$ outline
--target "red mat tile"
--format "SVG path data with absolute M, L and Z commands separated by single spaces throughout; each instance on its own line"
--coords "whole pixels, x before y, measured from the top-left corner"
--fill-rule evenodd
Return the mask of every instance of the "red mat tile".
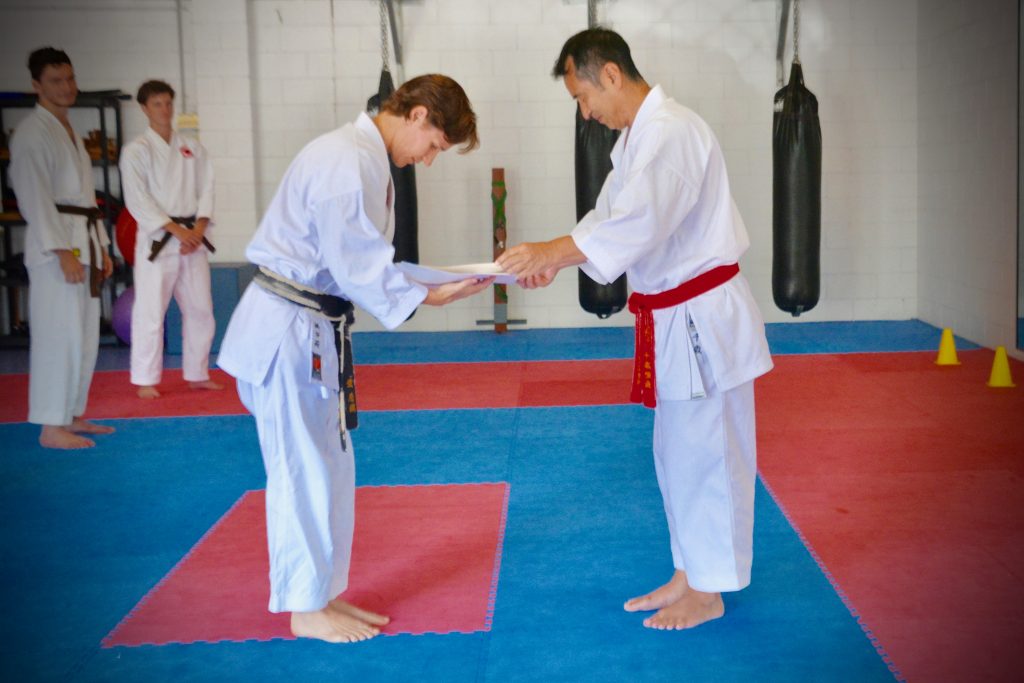
M 1024 634 L 1024 576 L 1020 569 L 1024 552 L 1024 390 L 986 387 L 994 352 L 984 349 L 960 352 L 961 367 L 935 367 L 933 353 L 857 354 L 776 357 L 776 370 L 758 381 L 756 391 L 760 473 L 793 523 L 823 562 L 848 600 L 909 681 L 1020 680 L 1018 653 Z M 1024 364 L 1010 360 L 1017 383 L 1024 379 Z
M 357 514 L 349 588 L 343 596 L 349 601 L 392 618 L 384 634 L 465 633 L 490 630 L 504 533 L 508 486 L 504 483 L 417 486 L 359 487 L 356 496 Z M 290 637 L 288 615 L 266 612 L 269 597 L 268 560 L 263 491 L 248 491 L 102 642 L 105 647 L 176 643 L 257 640 Z
M 627 360 L 466 363 L 447 363 L 357 366 L 356 375 L 360 410 L 443 409 L 619 404 L 627 402 L 633 361 Z M 167 370 L 161 385 L 162 397 L 156 400 L 137 399 L 127 371 L 104 371 L 95 373 L 86 417 L 92 419 L 245 414 L 237 395 L 234 380 L 221 371 L 214 370 L 210 376 L 227 387 L 223 392 L 195 391 L 188 388 L 179 370 Z M 0 423 L 23 422 L 27 416 L 27 375 L 0 375 L 0 395 L 13 399 L 0 403 Z

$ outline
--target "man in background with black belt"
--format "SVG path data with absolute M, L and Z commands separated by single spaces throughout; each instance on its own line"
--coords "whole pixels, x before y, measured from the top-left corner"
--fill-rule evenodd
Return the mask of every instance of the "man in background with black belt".
M 146 132 L 124 147 L 120 160 L 125 206 L 139 224 L 134 263 L 135 297 L 132 310 L 131 341 L 131 383 L 138 386 L 137 395 L 145 399 L 158 398 L 162 370 L 164 319 L 172 293 L 181 310 L 183 342 L 183 376 L 191 388 L 219 390 L 223 386 L 210 380 L 208 363 L 215 327 L 212 305 L 208 251 L 214 251 L 207 234 L 213 212 L 214 184 L 212 165 L 205 149 L 198 141 L 178 134 L 172 127 L 174 112 L 174 89 L 164 81 L 151 80 L 141 84 L 136 98 L 149 122 Z
M 11 139 L 11 180 L 20 212 L 27 223 L 24 257 L 29 276 L 30 372 L 28 422 L 41 425 L 40 444 L 47 448 L 78 449 L 95 446 L 95 442 L 83 434 L 113 433 L 113 427 L 93 424 L 83 419 L 98 352 L 100 307 L 99 283 L 112 273 L 113 266 L 107 250 L 109 239 L 98 220 L 91 160 L 82 139 L 73 131 L 67 115 L 78 94 L 74 70 L 66 53 L 48 46 L 32 52 L 27 63 L 39 103 L 17 127 Z

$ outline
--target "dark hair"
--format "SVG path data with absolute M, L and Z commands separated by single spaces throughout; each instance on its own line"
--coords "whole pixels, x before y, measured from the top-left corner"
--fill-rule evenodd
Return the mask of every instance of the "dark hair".
M 145 105 L 150 97 L 159 94 L 169 94 L 173 100 L 175 92 L 169 84 L 160 80 L 148 80 L 141 85 L 137 93 L 136 99 L 139 104 Z
M 39 81 L 43 71 L 46 66 L 58 66 L 64 64 L 71 66 L 71 61 L 68 55 L 64 51 L 51 47 L 42 47 L 30 53 L 27 64 L 32 80 Z
M 430 124 L 443 131 L 446 140 L 453 145 L 465 144 L 459 153 L 466 153 L 477 147 L 479 143 L 476 127 L 476 116 L 471 107 L 469 99 L 461 86 L 451 78 L 438 74 L 428 74 L 411 79 L 398 88 L 381 106 L 381 111 L 406 118 L 414 107 L 423 106 L 428 110 L 427 118 Z
M 577 77 L 584 78 L 593 83 L 599 84 L 599 71 L 608 62 L 615 64 L 629 80 L 636 81 L 644 80 L 632 60 L 629 46 L 619 34 L 611 30 L 599 27 L 578 32 L 566 41 L 552 71 L 552 76 L 556 78 L 565 77 L 567 70 L 567 61 L 571 56 Z

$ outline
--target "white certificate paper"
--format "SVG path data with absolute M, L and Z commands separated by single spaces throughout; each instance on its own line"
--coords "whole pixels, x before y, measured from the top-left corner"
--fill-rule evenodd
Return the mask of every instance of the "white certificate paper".
M 474 277 L 495 277 L 495 284 L 514 284 L 516 280 L 514 275 L 502 272 L 496 263 L 481 263 L 439 267 L 416 264 L 402 261 L 395 265 L 412 280 L 428 286 L 433 286 L 463 280 Z

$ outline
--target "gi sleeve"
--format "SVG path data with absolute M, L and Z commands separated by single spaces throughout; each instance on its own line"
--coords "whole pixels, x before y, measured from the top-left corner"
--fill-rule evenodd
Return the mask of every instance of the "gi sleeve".
M 11 138 L 11 158 L 10 177 L 17 200 L 19 211 L 25 219 L 30 229 L 38 233 L 42 251 L 47 252 L 59 249 L 71 249 L 71 240 L 57 210 L 49 169 L 51 161 L 48 157 L 48 141 L 39 137 L 30 130 L 21 130 Z
M 695 205 L 700 191 L 668 165 L 653 160 L 629 174 L 615 198 L 611 201 L 609 193 L 610 178 L 602 189 L 595 209 L 585 215 L 571 234 L 576 245 L 589 260 L 580 268 L 597 281 L 604 284 L 612 282 L 646 254 L 668 239 Z
M 394 329 L 405 320 L 426 297 L 427 288 L 409 280 L 392 263 L 394 248 L 384 237 L 365 212 L 362 192 L 356 191 L 324 200 L 314 206 L 314 221 L 317 229 L 322 259 L 335 281 L 348 298 L 375 317 L 388 329 Z
M 150 193 L 148 175 L 150 166 L 148 157 L 142 145 L 132 143 L 124 148 L 119 165 L 123 188 L 125 205 L 136 221 L 140 232 L 150 240 L 159 239 L 161 230 L 170 220 L 169 214 L 163 211 Z
M 197 171 L 196 184 L 198 195 L 198 202 L 196 214 L 197 218 L 207 217 L 210 221 L 207 230 L 214 224 L 213 216 L 214 204 L 214 174 L 212 161 L 203 145 L 196 144 L 197 157 Z

